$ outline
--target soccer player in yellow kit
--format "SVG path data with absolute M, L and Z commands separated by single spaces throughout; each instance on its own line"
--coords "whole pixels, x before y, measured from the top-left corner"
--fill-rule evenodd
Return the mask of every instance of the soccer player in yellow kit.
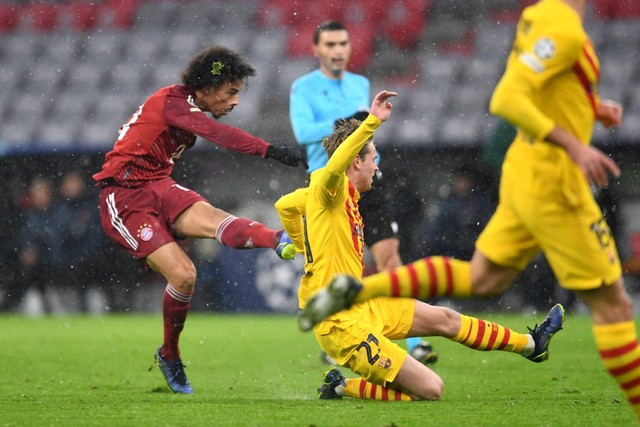
M 502 171 L 499 207 L 477 241 L 475 254 L 470 263 L 440 257 L 426 258 L 387 273 L 382 273 L 366 278 L 362 290 L 351 278 L 339 277 L 324 294 L 313 297 L 300 321 L 303 328 L 315 323 L 317 319 L 350 304 L 378 296 L 409 296 L 426 299 L 441 295 L 465 296 L 486 296 L 501 294 L 536 254 L 544 252 L 561 286 L 574 292 L 591 309 L 594 335 L 598 352 L 607 370 L 617 382 L 636 415 L 640 420 L 640 355 L 631 299 L 625 289 L 615 242 L 601 211 L 594 199 L 590 186 L 603 187 L 608 183 L 608 174 L 620 175 L 616 162 L 589 144 L 595 119 L 607 127 L 621 124 L 623 108 L 616 102 L 600 99 L 598 92 L 600 65 L 592 44 L 583 27 L 585 0 L 543 0 L 523 11 L 506 69 L 493 94 L 490 111 L 515 125 L 519 131 L 506 156 Z
M 411 298 L 374 298 L 321 321 L 313 330 L 322 349 L 338 363 L 361 376 L 356 379 L 345 379 L 338 369 L 332 368 L 325 374 L 324 383 L 318 390 L 320 399 L 336 399 L 345 396 L 378 400 L 436 400 L 441 397 L 443 385 L 441 378 L 428 367 L 407 355 L 407 351 L 391 340 L 419 336 L 442 336 L 477 350 L 501 350 L 520 354 L 534 361 L 544 360 L 550 338 L 562 325 L 562 310 L 552 326 L 544 331 L 521 334 L 497 324 L 460 314 L 448 308 L 433 306 Z M 362 277 L 364 245 L 364 225 L 358 209 L 359 193 L 370 190 L 373 178 L 377 170 L 375 149 L 372 139 L 375 129 L 391 115 L 392 106 L 388 99 L 397 94 L 382 90 L 373 101 L 369 115 L 363 123 L 351 119 L 339 127 L 322 142 L 329 156 L 327 166 L 312 173 L 309 187 L 297 190 L 279 199 L 275 205 L 285 229 L 299 252 L 305 255 L 305 271 L 299 290 L 299 306 L 304 308 L 310 296 L 323 287 L 338 273 Z

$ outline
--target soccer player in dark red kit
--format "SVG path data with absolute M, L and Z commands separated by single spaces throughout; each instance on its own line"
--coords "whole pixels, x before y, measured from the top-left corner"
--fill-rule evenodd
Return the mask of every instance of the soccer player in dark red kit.
M 238 94 L 256 71 L 233 51 L 221 46 L 211 46 L 194 56 L 182 74 L 183 84 L 165 87 L 152 94 L 121 128 L 113 150 L 108 153 L 101 170 L 92 177 L 102 189 L 100 196 L 101 223 L 108 237 L 150 268 L 162 274 L 168 283 L 163 296 L 164 343 L 153 355 L 171 390 L 176 393 L 191 394 L 193 390 L 185 374 L 178 345 L 179 337 L 185 323 L 196 281 L 195 265 L 175 241 L 184 238 L 212 238 L 224 245 L 239 249 L 254 248 L 273 248 L 283 260 L 295 257 L 295 248 L 286 233 L 280 230 L 273 230 L 255 221 L 236 217 L 213 206 L 199 194 L 178 184 L 170 177 L 174 164 L 196 141 L 199 136 L 229 150 L 274 159 L 290 166 L 307 165 L 297 147 L 277 147 L 234 127 L 220 123 L 207 116 L 207 112 L 217 119 L 231 112 L 238 103 Z

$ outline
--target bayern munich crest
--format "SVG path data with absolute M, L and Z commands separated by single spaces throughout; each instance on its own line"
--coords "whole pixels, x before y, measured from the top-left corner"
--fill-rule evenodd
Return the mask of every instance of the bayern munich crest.
M 143 224 L 138 230 L 138 237 L 143 241 L 150 241 L 153 236 L 154 232 L 151 226 L 147 224 Z

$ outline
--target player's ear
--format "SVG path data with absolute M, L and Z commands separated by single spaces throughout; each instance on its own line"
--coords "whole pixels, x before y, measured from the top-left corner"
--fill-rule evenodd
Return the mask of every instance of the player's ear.
M 362 160 L 359 155 L 357 155 L 352 162 L 352 167 L 353 165 L 354 169 L 359 170 L 361 166 L 361 162 Z

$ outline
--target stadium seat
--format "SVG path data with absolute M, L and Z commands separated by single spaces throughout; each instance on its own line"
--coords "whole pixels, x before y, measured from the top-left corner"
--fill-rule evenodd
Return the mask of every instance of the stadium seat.
M 515 24 L 504 22 L 496 22 L 489 25 L 479 25 L 475 34 L 474 46 L 475 56 L 478 58 L 483 58 L 492 62 L 503 64 L 511 50 L 514 36 L 515 36 Z
M 515 24 L 520 17 L 522 10 L 527 7 L 537 2 L 539 0 L 521 0 L 517 1 L 511 1 L 507 4 L 504 4 L 502 8 L 490 8 L 489 13 L 493 21 L 497 23 L 511 23 Z
M 342 13 L 342 17 L 341 22 L 348 28 L 357 26 L 361 26 L 365 23 L 370 26 L 372 25 L 377 26 L 381 20 L 383 15 L 387 13 L 386 8 L 378 2 L 366 0 L 354 0 L 345 3 Z
M 350 26 L 349 31 L 352 44 L 352 49 L 351 58 L 349 62 L 349 70 L 356 72 L 363 72 L 370 63 L 375 45 L 375 35 L 374 31 L 371 31 L 371 26 L 366 23 L 361 23 L 363 24 Z
M 502 70 L 501 62 L 488 58 L 476 56 L 469 61 L 463 69 L 461 80 L 467 84 L 480 88 L 483 90 L 492 91 L 497 82 Z
M 629 20 L 640 18 L 640 2 L 636 0 L 620 0 L 616 1 L 604 0 L 591 0 L 591 2 L 587 2 L 588 11 L 589 11 L 591 15 L 604 21 Z
M 425 27 L 429 3 L 424 0 L 396 0 L 388 4 L 387 9 L 383 15 L 381 25 L 378 27 L 391 42 L 403 49 L 409 49 L 413 48 L 421 37 Z
M 631 19 L 640 18 L 640 1 L 636 0 L 620 0 L 616 1 L 613 1 L 611 6 L 612 10 L 612 17 L 615 19 Z
M 313 58 L 313 53 L 312 47 L 313 43 L 313 36 L 315 29 L 315 27 L 307 25 L 302 25 L 298 26 L 295 26 L 288 32 L 285 51 L 288 56 L 292 58 Z
M 84 48 L 82 52 L 81 60 L 94 63 L 101 62 L 114 66 L 122 61 L 123 57 L 123 47 L 126 41 L 117 30 L 103 30 L 99 31 L 93 31 L 82 38 Z
M 69 122 L 61 121 L 45 121 L 39 128 L 34 138 L 37 144 L 44 147 L 48 150 L 55 149 L 68 150 L 77 144 L 78 124 L 73 124 Z
M 68 28 L 82 32 L 91 30 L 97 26 L 101 21 L 104 8 L 103 4 L 78 0 L 66 4 L 63 8 L 64 19 L 68 25 Z
M 613 18 L 613 2 L 609 0 L 591 0 L 591 2 L 587 2 L 587 6 L 592 15 L 600 19 L 607 21 Z
M 129 29 L 132 25 L 137 10 L 142 0 L 106 0 L 104 4 L 104 22 L 113 28 L 124 30 Z
M 142 64 L 121 62 L 109 68 L 109 74 L 106 86 L 104 92 L 108 94 L 125 94 L 136 95 L 143 92 L 143 87 L 146 89 L 148 79 L 147 74 Z M 149 95 L 147 92 L 145 96 Z
M 247 52 L 250 59 L 254 58 L 259 61 L 272 61 L 279 62 L 284 56 L 288 35 L 286 31 L 259 31 L 254 34 L 248 47 Z M 311 45 L 311 40 L 308 41 Z
M 335 20 L 342 21 L 344 6 L 347 2 L 342 2 L 334 0 L 316 0 L 308 2 L 297 2 L 297 7 L 293 10 L 297 17 L 296 25 L 306 25 L 314 28 L 323 22 L 329 20 Z
M 0 33 L 7 33 L 13 31 L 19 27 L 21 20 L 21 15 L 22 11 L 20 7 L 16 5 L 12 4 L 0 4 Z
M 24 79 L 25 89 L 30 92 L 51 93 L 57 91 L 61 84 L 67 71 L 67 68 L 62 66 L 52 66 L 48 61 L 43 61 L 37 63 L 31 68 L 27 78 Z
M 54 31 L 46 37 L 42 38 L 42 46 L 40 50 L 40 60 L 45 64 L 52 68 L 62 68 L 66 70 L 68 66 L 76 61 L 82 49 L 82 45 L 86 42 L 86 38 L 75 32 L 66 32 Z
M 465 114 L 458 113 L 450 114 L 442 127 L 440 137 L 442 142 L 450 146 L 464 146 L 471 140 L 482 137 L 480 130 L 484 128 L 486 116 L 482 111 Z
M 33 3 L 25 7 L 25 12 L 26 22 L 28 26 L 28 29 L 38 32 L 49 32 L 55 30 L 58 24 L 60 8 L 56 3 Z
M 295 21 L 294 12 L 295 3 L 288 0 L 261 0 L 258 5 L 256 16 L 256 21 L 261 27 L 268 28 L 280 28 L 292 25 Z
M 35 130 L 31 127 L 19 122 L 5 122 L 1 128 L 0 126 L 0 140 L 3 141 L 3 145 L 9 145 L 13 151 L 17 148 L 27 152 L 29 151 L 29 147 L 33 144 L 35 135 Z
M 425 114 L 423 117 L 415 118 L 407 118 L 396 124 L 396 125 L 392 133 L 386 138 L 380 137 L 381 140 L 389 140 L 388 138 L 400 139 L 406 143 L 417 146 L 424 146 L 428 145 L 433 141 L 437 141 L 439 137 L 439 130 L 438 121 Z M 385 125 L 379 129 L 386 129 Z
M 83 126 L 80 130 L 77 137 L 80 146 L 87 150 L 104 150 L 108 147 L 110 148 L 114 143 L 118 136 L 118 130 L 120 125 L 114 126 L 113 124 L 96 121 Z
M 71 70 L 67 76 L 66 86 L 64 88 L 65 91 L 69 91 L 76 93 L 92 92 L 100 89 L 105 80 L 109 70 L 100 64 L 85 62 L 80 62 L 73 65 Z

